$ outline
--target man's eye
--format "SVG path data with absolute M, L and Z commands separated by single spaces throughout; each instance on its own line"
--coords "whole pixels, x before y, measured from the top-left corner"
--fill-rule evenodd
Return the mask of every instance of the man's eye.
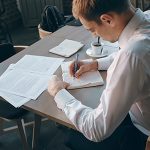
M 90 32 L 94 32 L 93 28 L 92 30 L 91 28 Z

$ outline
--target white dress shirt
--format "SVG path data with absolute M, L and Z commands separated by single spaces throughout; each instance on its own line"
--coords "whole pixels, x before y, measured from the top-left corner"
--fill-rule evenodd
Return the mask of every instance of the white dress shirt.
M 99 69 L 104 70 L 104 69 L 108 70 L 107 72 L 106 87 L 102 94 L 100 98 L 100 103 L 97 108 L 93 109 L 88 107 L 84 105 L 70 94 L 67 90 L 63 89 L 58 92 L 55 97 L 56 102 L 58 107 L 64 111 L 66 115 L 80 132 L 81 132 L 89 139 L 93 141 L 100 141 L 111 135 L 123 120 L 128 113 L 129 112 L 131 119 L 136 127 L 144 133 L 150 136 L 150 14 L 145 15 L 140 9 L 137 9 L 136 13 L 124 29 L 120 36 L 118 41 L 121 49 L 114 58 L 114 55 L 104 58 L 98 60 Z

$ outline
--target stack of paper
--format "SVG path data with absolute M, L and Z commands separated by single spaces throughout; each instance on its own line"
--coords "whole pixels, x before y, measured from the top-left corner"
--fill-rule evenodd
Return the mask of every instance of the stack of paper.
M 70 84 L 70 87 L 69 85 L 68 89 L 72 89 L 81 88 L 94 86 L 103 85 L 104 83 L 104 82 L 99 72 L 100 71 L 93 71 L 84 73 L 82 76 L 81 75 L 79 79 L 78 79 L 74 77 L 70 76 L 69 71 L 69 69 L 68 69 L 71 62 L 63 62 L 61 66 L 63 74 L 62 73 L 63 81 L 64 81 Z
M 57 46 L 49 50 L 49 52 L 59 55 L 66 57 L 69 57 L 75 53 L 82 47 L 85 46 L 80 42 L 79 42 L 71 40 L 65 39 L 64 41 Z
M 1 96 L 11 104 L 15 107 L 19 107 L 25 103 L 32 99 L 36 100 L 39 95 L 47 88 L 48 84 L 48 82 L 51 77 L 60 65 L 64 60 L 64 59 L 39 56 L 26 55 L 19 61 L 15 64 L 13 65 L 11 64 L 8 68 L 3 74 L 0 78 L 0 96 Z

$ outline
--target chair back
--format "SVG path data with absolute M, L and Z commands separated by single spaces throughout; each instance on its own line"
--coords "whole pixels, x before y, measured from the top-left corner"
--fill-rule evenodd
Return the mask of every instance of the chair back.
M 0 16 L 5 12 L 4 1 L 2 0 L 0 0 Z
M 15 50 L 12 44 L 10 43 L 6 43 L 4 44 L 0 44 L 0 63 L 5 60 L 14 55 L 15 54 L 16 54 Z

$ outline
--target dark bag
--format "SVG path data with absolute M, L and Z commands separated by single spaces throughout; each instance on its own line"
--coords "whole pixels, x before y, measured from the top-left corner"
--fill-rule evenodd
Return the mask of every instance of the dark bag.
M 67 25 L 78 26 L 82 24 L 78 22 L 80 21 L 75 20 L 75 18 L 71 15 L 70 15 L 65 18 L 65 15 L 64 17 L 63 13 L 60 12 L 56 6 L 47 5 L 44 9 L 41 16 L 41 20 L 40 27 L 44 30 L 51 32 L 53 32 L 66 25 L 67 23 Z M 69 23 L 70 21 L 70 25 Z
M 58 9 L 56 6 L 51 6 L 49 5 L 45 7 L 42 13 L 42 19 L 40 24 L 41 28 L 47 31 L 52 32 L 56 31 L 57 30 L 63 26 L 65 25 L 65 19 L 63 15 Z

